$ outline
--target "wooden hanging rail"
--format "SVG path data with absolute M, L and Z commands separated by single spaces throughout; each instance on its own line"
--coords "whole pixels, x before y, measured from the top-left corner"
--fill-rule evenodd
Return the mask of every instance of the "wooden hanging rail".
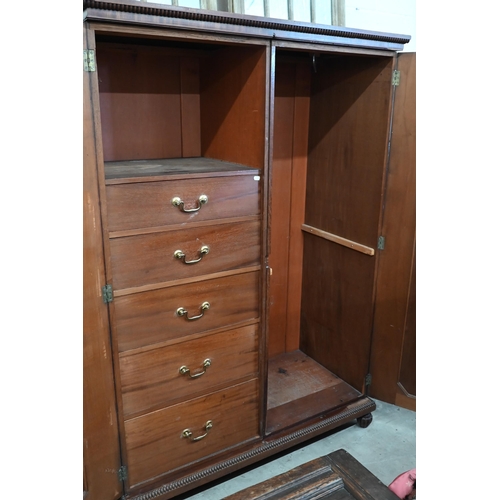
M 370 256 L 372 256 L 375 254 L 375 250 L 372 248 L 336 235 L 313 227 L 306 224 L 302 224 L 302 230 L 309 233 L 339 244 Z

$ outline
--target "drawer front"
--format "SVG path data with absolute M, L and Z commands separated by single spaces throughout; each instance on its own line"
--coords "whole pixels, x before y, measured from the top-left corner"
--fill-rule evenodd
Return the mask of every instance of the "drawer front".
M 193 221 L 215 220 L 222 218 L 247 216 L 259 214 L 259 183 L 252 174 L 239 176 L 206 178 L 110 185 L 106 187 L 108 220 L 109 231 L 128 230 L 186 223 Z M 183 205 L 175 206 L 172 202 L 173 198 L 178 198 L 184 202 L 184 210 L 200 209 L 195 212 L 184 212 L 180 209 Z M 203 195 L 207 197 L 207 202 L 200 204 L 199 199 Z
M 190 399 L 197 395 L 205 394 L 225 386 L 229 386 L 244 378 L 256 377 L 258 369 L 257 360 L 257 333 L 258 325 L 251 325 L 237 329 L 206 336 L 201 338 L 136 354 L 120 357 L 120 366 L 123 408 L 125 416 L 150 409 L 165 407 L 173 402 Z M 180 367 L 186 367 L 190 372 L 181 373 Z M 208 360 L 209 365 L 203 364 Z
M 118 342 L 118 348 L 120 352 L 232 325 L 259 318 L 259 271 L 230 276 L 117 297 L 114 300 L 114 332 Z M 188 312 L 185 316 L 179 316 L 176 311 L 182 307 Z M 201 310 L 201 305 L 206 302 L 210 305 L 209 309 Z M 185 319 L 201 315 L 202 311 L 204 315 L 197 319 Z
M 116 238 L 110 240 L 112 274 L 113 274 L 113 286 L 115 290 L 188 278 L 255 265 L 260 263 L 260 220 L 251 222 L 222 224 L 187 229 Z M 186 258 L 176 258 L 174 254 L 179 250 L 184 254 Z M 201 251 L 202 247 L 208 247 L 208 253 L 202 256 Z M 184 263 L 202 258 L 198 262 L 191 264 Z
M 139 483 L 233 446 L 250 439 L 258 437 L 258 381 L 255 379 L 248 382 L 176 405 L 125 421 L 125 426 L 129 479 L 131 487 Z M 200 437 L 206 432 L 205 427 L 206 421 L 212 421 L 212 427 L 204 438 L 194 442 L 182 435 L 185 429 L 191 430 L 193 439 Z

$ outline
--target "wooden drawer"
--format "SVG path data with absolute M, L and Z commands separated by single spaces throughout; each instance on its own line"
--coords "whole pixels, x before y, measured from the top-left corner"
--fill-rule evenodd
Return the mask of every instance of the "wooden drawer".
M 257 335 L 258 325 L 254 324 L 237 329 L 205 336 L 197 339 L 139 353 L 120 357 L 120 366 L 123 408 L 125 417 L 131 414 L 154 408 L 164 407 L 172 402 L 189 399 L 235 383 L 244 378 L 256 377 L 258 370 L 257 360 L 258 340 Z M 179 369 L 185 365 L 191 372 L 182 374 Z M 209 360 L 210 366 L 203 368 L 204 360 Z
M 110 240 L 113 286 L 115 290 L 188 278 L 260 264 L 260 220 L 247 222 L 219 224 L 179 230 L 116 238 Z M 210 251 L 194 264 L 185 264 L 183 260 L 175 257 L 174 253 L 180 249 L 185 255 L 185 260 L 189 262 L 200 258 L 200 250 L 207 245 Z
M 171 181 L 145 182 L 110 185 L 106 186 L 108 221 L 109 231 L 128 230 L 186 223 L 193 221 L 215 220 L 222 218 L 258 215 L 260 211 L 259 202 L 259 181 L 255 179 L 254 175 L 239 175 L 228 177 L 196 178 Z M 185 213 L 171 203 L 174 198 L 180 198 L 185 204 L 185 209 L 193 209 L 199 207 L 199 199 L 201 195 L 207 196 L 208 200 L 197 212 Z
M 258 405 L 258 380 L 253 380 L 182 403 L 135 418 L 126 421 L 125 426 L 129 479 L 131 487 L 148 479 L 183 466 L 207 456 L 234 446 L 247 440 L 258 437 L 259 418 Z M 204 434 L 206 421 L 212 421 L 212 427 L 204 439 L 194 442 L 182 436 L 184 429 L 191 429 L 194 439 Z
M 259 318 L 259 272 L 255 271 L 219 278 L 116 297 L 114 301 L 114 332 L 118 341 L 118 351 L 129 350 L 194 334 L 204 332 Z M 203 312 L 203 316 L 195 320 L 187 320 L 185 316 L 178 316 L 176 312 L 180 306 L 188 311 L 188 317 L 200 315 L 200 306 L 207 301 L 211 307 Z

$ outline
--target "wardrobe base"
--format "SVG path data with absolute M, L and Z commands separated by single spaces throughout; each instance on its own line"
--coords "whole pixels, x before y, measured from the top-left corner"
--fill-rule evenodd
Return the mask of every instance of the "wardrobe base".
M 167 500 L 200 486 L 262 460 L 285 450 L 364 416 L 374 411 L 377 407 L 372 400 L 363 396 L 358 400 L 340 409 L 323 415 L 308 425 L 297 426 L 290 429 L 285 433 L 271 435 L 257 445 L 253 443 L 245 449 L 239 449 L 237 454 L 233 454 L 222 460 L 200 469 L 195 473 L 183 476 L 179 473 L 169 481 L 154 485 L 148 489 L 143 487 L 135 491 L 131 491 L 123 496 L 121 500 Z

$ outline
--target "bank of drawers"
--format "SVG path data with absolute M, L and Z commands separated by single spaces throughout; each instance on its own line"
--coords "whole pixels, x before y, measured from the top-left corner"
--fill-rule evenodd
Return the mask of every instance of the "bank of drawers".
M 258 351 L 261 232 L 258 171 L 249 171 L 246 176 L 241 173 L 200 178 L 188 175 L 176 181 L 135 179 L 107 185 L 107 203 L 110 257 L 114 293 L 113 308 L 113 332 L 118 346 L 122 404 L 125 427 L 130 487 L 258 436 Z M 172 203 L 172 199 L 181 199 L 183 203 Z M 185 213 L 180 208 L 196 211 Z

